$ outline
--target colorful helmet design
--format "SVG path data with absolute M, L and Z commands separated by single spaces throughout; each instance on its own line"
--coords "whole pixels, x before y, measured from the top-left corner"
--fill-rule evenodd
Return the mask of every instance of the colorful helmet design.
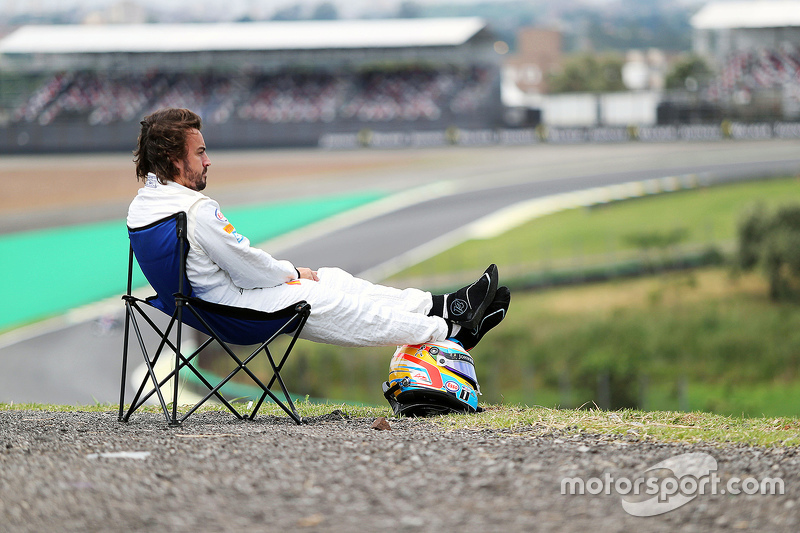
M 418 345 L 406 345 L 398 347 L 390 363 L 389 380 L 383 384 L 384 394 L 396 415 L 413 416 L 426 416 L 456 412 L 470 413 L 482 411 L 478 406 L 477 396 L 480 392 L 472 356 L 460 345 L 451 341 L 443 341 Z

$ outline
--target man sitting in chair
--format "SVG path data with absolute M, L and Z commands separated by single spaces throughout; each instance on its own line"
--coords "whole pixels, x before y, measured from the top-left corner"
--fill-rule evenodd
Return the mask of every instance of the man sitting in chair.
M 497 267 L 492 264 L 477 281 L 453 293 L 438 295 L 412 288 L 403 290 L 374 284 L 354 277 L 341 269 L 296 267 L 287 260 L 277 260 L 264 251 L 250 246 L 249 240 L 237 232 L 221 211 L 218 203 L 199 192 L 205 188 L 210 161 L 201 131 L 201 118 L 193 112 L 185 109 L 161 109 L 143 119 L 134 158 L 137 178 L 145 183 L 129 206 L 127 227 L 140 228 L 181 211 L 187 213 L 187 236 L 190 248 L 186 261 L 186 273 L 196 296 L 210 302 L 272 313 L 304 299 L 311 305 L 311 314 L 300 337 L 313 341 L 346 346 L 389 346 L 455 340 L 467 349 L 473 348 L 487 332 L 504 318 L 510 302 L 510 293 L 506 287 L 498 287 Z

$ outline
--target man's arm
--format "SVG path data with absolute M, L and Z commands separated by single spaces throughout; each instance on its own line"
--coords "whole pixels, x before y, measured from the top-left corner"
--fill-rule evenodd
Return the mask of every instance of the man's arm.
M 202 202 L 196 206 L 194 233 L 194 238 L 211 260 L 228 273 L 236 286 L 247 289 L 275 286 L 304 276 L 300 269 L 296 269 L 290 261 L 277 260 L 264 251 L 250 246 L 250 241 L 236 231 L 234 227 L 222 214 L 217 203 L 211 200 Z

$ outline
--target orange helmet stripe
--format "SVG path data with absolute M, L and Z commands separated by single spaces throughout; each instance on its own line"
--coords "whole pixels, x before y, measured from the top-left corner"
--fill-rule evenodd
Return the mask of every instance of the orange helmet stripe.
M 441 388 L 443 385 L 439 369 L 435 366 L 413 355 L 402 353 L 401 358 L 419 365 L 427 369 L 432 382 L 430 386 L 436 388 Z

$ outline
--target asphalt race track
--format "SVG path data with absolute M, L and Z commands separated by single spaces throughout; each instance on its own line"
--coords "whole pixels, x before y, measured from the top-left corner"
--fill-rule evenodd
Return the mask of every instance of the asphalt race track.
M 302 267 L 336 266 L 372 278 L 394 258 L 422 246 L 501 209 L 523 201 L 561 193 L 642 180 L 693 174 L 708 182 L 800 173 L 800 143 L 789 141 L 730 141 L 706 143 L 643 144 L 457 148 L 385 152 L 394 164 L 350 171 L 309 173 L 266 184 L 248 183 L 206 191 L 224 206 L 240 202 L 382 188 L 398 195 L 381 210 L 363 210 L 351 218 L 344 217 L 266 244 L 267 250 Z M 0 402 L 82 404 L 118 401 L 122 337 L 119 329 L 105 329 L 92 310 L 79 316 L 72 315 L 0 337 Z M 119 197 L 98 200 L 94 208 L 82 210 L 80 216 L 89 221 L 120 217 L 128 200 Z M 41 219 L 53 220 L 54 210 L 32 210 L 17 220 L 31 227 L 41 226 Z M 315 161 L 330 157 L 342 160 L 348 153 L 313 151 L 299 156 Z M 214 169 L 237 157 L 236 153 L 213 155 Z M 381 156 L 378 151 L 349 152 L 352 158 Z M 0 212 L 0 224 L 9 219 Z M 261 154 L 268 165 L 270 153 Z

